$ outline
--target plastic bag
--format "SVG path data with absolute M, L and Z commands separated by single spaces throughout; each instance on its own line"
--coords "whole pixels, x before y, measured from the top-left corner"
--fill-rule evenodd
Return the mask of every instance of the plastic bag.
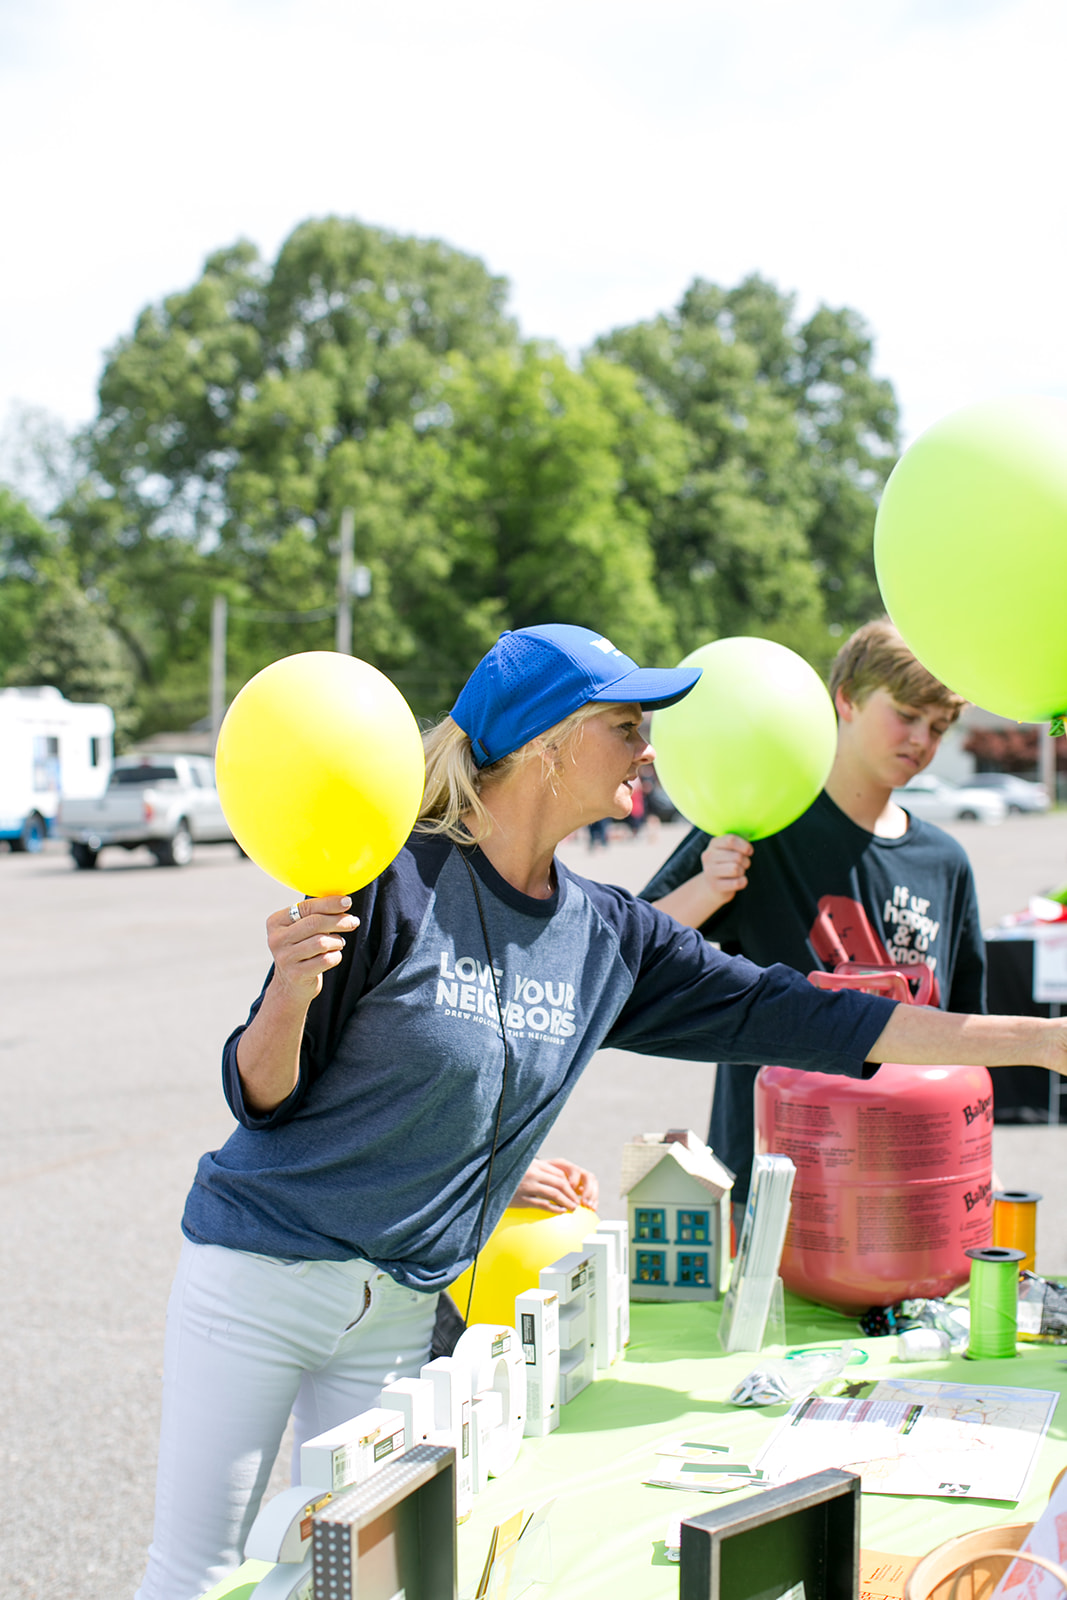
M 850 1342 L 838 1348 L 822 1350 L 801 1350 L 780 1359 L 763 1362 L 749 1372 L 727 1397 L 731 1403 L 741 1406 L 763 1406 L 789 1401 L 840 1375 L 853 1355 L 855 1349 Z
M 1052 1280 L 1046 1280 L 1027 1270 L 1020 1274 L 1017 1315 L 1017 1330 L 1020 1341 L 1067 1344 L 1067 1286 Z
M 870 1336 L 879 1336 L 887 1334 L 903 1334 L 911 1330 L 923 1329 L 936 1330 L 946 1336 L 948 1349 L 958 1353 L 966 1348 L 969 1335 L 969 1307 L 943 1299 L 928 1299 L 916 1298 L 903 1301 L 894 1306 L 872 1310 L 861 1319 L 861 1329 Z
M 949 1349 L 958 1352 L 965 1350 L 969 1338 L 970 1320 L 969 1306 L 954 1303 L 944 1299 L 914 1299 L 900 1302 L 897 1332 L 905 1332 L 911 1329 L 933 1329 L 947 1335 Z

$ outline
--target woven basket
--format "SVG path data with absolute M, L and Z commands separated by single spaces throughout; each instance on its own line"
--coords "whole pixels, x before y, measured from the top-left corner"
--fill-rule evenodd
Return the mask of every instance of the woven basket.
M 918 1562 L 907 1579 L 904 1591 L 905 1600 L 987 1600 L 1014 1558 L 1031 1562 L 1053 1574 L 1067 1592 L 1067 1571 L 1039 1555 L 1016 1555 L 1031 1531 L 1032 1523 L 1017 1523 L 977 1530 L 954 1538 L 939 1546 Z

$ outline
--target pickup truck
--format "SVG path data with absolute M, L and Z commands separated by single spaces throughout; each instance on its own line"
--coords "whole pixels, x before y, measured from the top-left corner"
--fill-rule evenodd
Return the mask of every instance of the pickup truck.
M 215 785 L 213 762 L 207 756 L 167 755 L 123 756 L 115 760 L 106 789 L 98 799 L 62 800 L 55 832 L 69 841 L 74 864 L 79 869 L 95 869 L 101 849 L 112 845 L 131 850 L 146 844 L 160 866 L 181 867 L 191 862 L 194 842 L 236 842 L 222 812 Z

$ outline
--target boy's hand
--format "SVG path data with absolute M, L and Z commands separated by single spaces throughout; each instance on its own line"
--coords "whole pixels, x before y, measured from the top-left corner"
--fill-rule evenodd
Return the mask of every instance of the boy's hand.
M 738 836 L 723 835 L 712 838 L 701 857 L 703 878 L 717 905 L 725 904 L 748 885 L 747 872 L 752 856 L 752 843 Z
M 738 836 L 723 835 L 712 838 L 701 855 L 701 871 L 653 903 L 685 926 L 699 929 L 725 904 L 748 885 L 747 872 L 752 855 L 752 843 Z

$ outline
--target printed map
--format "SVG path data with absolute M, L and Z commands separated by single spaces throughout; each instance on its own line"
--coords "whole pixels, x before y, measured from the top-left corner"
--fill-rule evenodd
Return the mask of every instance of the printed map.
M 1059 1397 L 1052 1391 L 901 1380 L 878 1380 L 864 1395 L 833 1399 L 815 1395 L 797 1400 L 754 1463 L 771 1482 L 783 1483 L 829 1467 L 858 1472 L 866 1493 L 975 1498 L 1015 1502 L 1022 1496 Z

